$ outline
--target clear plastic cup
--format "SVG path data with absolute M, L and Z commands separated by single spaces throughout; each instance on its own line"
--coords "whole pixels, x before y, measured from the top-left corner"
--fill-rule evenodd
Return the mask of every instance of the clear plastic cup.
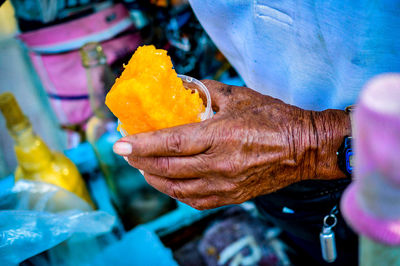
M 178 77 L 182 79 L 183 83 L 183 86 L 187 89 L 194 91 L 198 91 L 199 95 L 202 99 L 204 104 L 205 104 L 205 110 L 201 115 L 201 121 L 203 121 L 212 117 L 213 116 L 213 112 L 211 102 L 211 97 L 207 88 L 202 82 L 194 78 L 184 75 L 178 75 Z M 121 134 L 123 137 L 129 134 L 123 129 L 123 127 L 122 123 L 118 120 L 119 129 Z

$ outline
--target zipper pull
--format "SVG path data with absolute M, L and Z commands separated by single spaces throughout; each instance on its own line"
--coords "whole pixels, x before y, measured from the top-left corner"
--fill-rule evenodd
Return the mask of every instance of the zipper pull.
M 320 236 L 321 250 L 323 259 L 327 262 L 330 263 L 335 261 L 337 257 L 335 234 L 332 229 L 336 224 L 337 222 L 337 218 L 335 214 L 331 213 L 331 214 L 325 216 L 324 218 L 322 232 L 321 230 Z

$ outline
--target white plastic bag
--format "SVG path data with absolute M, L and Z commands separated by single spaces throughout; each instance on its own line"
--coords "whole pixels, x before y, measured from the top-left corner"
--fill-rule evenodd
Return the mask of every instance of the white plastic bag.
M 98 253 L 105 244 L 104 240 L 97 237 L 111 231 L 116 217 L 101 211 L 93 211 L 87 203 L 72 193 L 52 185 L 44 183 L 27 181 L 18 181 L 12 189 L 0 193 L 0 265 L 14 265 L 44 251 L 49 250 L 45 259 L 36 258 L 37 263 L 52 265 L 76 265 L 89 263 L 91 259 Z

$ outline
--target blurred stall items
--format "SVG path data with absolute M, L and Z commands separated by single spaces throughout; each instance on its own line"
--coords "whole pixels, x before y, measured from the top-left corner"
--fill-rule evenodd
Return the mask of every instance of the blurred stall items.
M 222 64 L 214 58 L 218 50 L 201 27 L 192 11 L 188 5 L 184 5 L 179 8 L 171 9 L 167 14 L 168 19 L 163 26 L 166 38 L 168 42 L 168 52 L 173 60 L 176 71 L 180 74 L 187 74 L 201 79 L 207 76 L 212 76 Z
M 278 237 L 279 233 L 279 229 L 272 227 L 266 225 L 254 215 L 240 206 L 236 206 L 218 210 L 220 211 L 162 237 L 162 242 L 173 250 L 174 257 L 180 265 L 278 265 L 290 265 L 286 252 L 286 247 Z
M 30 50 L 30 57 L 40 77 L 58 119 L 63 128 L 76 130 L 78 134 L 69 131 L 68 147 L 73 147 L 81 140 L 79 133 L 83 132 L 87 120 L 92 113 L 89 103 L 85 72 L 80 62 L 79 48 L 87 42 L 96 41 L 102 41 L 104 51 L 110 64 L 120 59 L 134 51 L 141 41 L 139 34 L 133 33 L 134 27 L 127 11 L 121 3 L 92 14 L 78 19 L 28 32 L 23 33 L 19 37 L 27 46 Z
M 2 3 L 1 5 L 2 1 L 0 1 L 0 39 L 2 39 L 13 35 L 16 33 L 17 29 L 16 21 L 14 15 L 14 10 L 10 2 L 11 1 L 6 1 L 3 5 Z
M 21 43 L 10 37 L 0 41 L 0 94 L 6 91 L 11 91 L 18 101 L 20 105 L 24 107 L 24 111 L 31 122 L 36 133 L 46 140 L 46 143 L 51 149 L 60 151 L 66 148 L 66 136 L 65 132 L 58 128 L 57 120 L 48 100 L 47 96 L 44 92 L 39 79 L 35 74 L 27 54 Z M 0 164 L 4 163 L 7 170 L 6 174 L 10 174 L 16 168 L 17 164 L 13 149 L 13 141 L 11 137 L 8 133 L 6 127 L 0 127 L 0 149 L 3 154 L 3 160 Z M 3 116 L 0 115 L 0 124 L 5 123 Z M 0 175 L 1 178 L 6 175 Z
M 279 265 L 279 259 L 273 250 L 268 245 L 269 240 L 265 237 L 269 228 L 262 224 L 260 220 L 254 218 L 238 208 L 231 208 L 227 214 L 225 214 L 227 218 L 215 224 L 208 228 L 199 244 L 199 251 L 206 265 Z
M 49 26 L 67 22 L 99 11 L 112 6 L 114 1 L 110 0 L 91 0 L 79 1 L 57 0 L 31 0 L 27 1 L 15 0 L 10 0 L 15 8 L 20 30 L 24 32 L 30 31 Z
M 368 82 L 361 94 L 360 100 L 355 108 L 353 119 L 354 125 L 354 171 L 355 176 L 352 183 L 346 190 L 341 202 L 341 208 L 346 220 L 356 232 L 360 234 L 360 265 L 400 265 L 400 159 L 399 155 L 400 147 L 400 73 L 380 75 Z
M 95 42 L 91 42 L 86 44 L 80 49 L 80 53 L 83 67 L 85 68 L 87 85 L 88 85 L 89 100 L 91 108 L 93 112 L 93 116 L 89 119 L 86 132 L 87 138 L 90 143 L 93 143 L 99 139 L 107 130 L 108 125 L 112 127 L 116 126 L 115 118 L 105 105 L 105 97 L 115 81 L 115 76 L 107 63 L 107 59 L 100 44 Z
M 88 141 L 93 147 L 101 169 L 105 177 L 114 199 L 116 198 L 116 190 L 113 178 L 113 174 L 119 169 L 116 156 L 112 153 L 112 146 L 115 141 L 119 139 L 119 135 L 116 131 L 117 124 L 114 115 L 104 106 L 105 96 L 116 79 L 106 61 L 106 57 L 100 44 L 95 42 L 91 42 L 83 46 L 80 50 L 83 68 L 85 68 L 88 88 L 90 105 L 94 115 L 88 119 L 85 134 Z
M 6 164 L 5 157 L 4 159 L 4 154 L 2 149 L 0 146 L 0 179 L 8 175 L 10 171 L 9 170 Z
M 130 15 L 136 29 L 141 30 L 147 26 L 148 26 L 150 22 L 146 10 L 145 5 L 142 4 L 143 0 L 124 0 L 124 4 L 129 11 Z
M 175 68 L 179 74 L 187 74 L 198 79 L 206 78 L 210 78 L 225 64 L 218 57 L 218 50 L 202 28 L 195 16 L 187 1 L 159 1 L 137 0 L 125 0 L 126 5 L 132 17 L 139 15 L 146 18 L 146 25 L 140 28 L 140 32 L 145 44 L 153 44 L 158 48 L 166 49 L 173 60 Z M 233 70 L 229 64 L 228 70 Z
M 118 209 L 126 229 L 130 229 L 137 224 L 147 222 L 172 209 L 175 203 L 172 199 L 155 190 L 146 183 L 143 177 L 138 170 L 132 167 L 121 157 L 116 155 L 112 149 L 113 145 L 121 136 L 117 130 L 117 123 L 116 119 L 105 105 L 105 96 L 112 86 L 115 80 L 115 77 L 107 63 L 107 60 L 100 43 L 88 43 L 81 48 L 82 63 L 86 70 L 90 104 L 93 111 L 93 115 L 88 121 L 86 131 L 87 140 L 90 142 L 94 149 L 101 168 L 111 192 L 112 197 Z
M 119 239 L 125 234 L 125 231 L 117 211 L 111 195 L 110 190 L 100 169 L 99 162 L 91 143 L 85 142 L 80 144 L 76 147 L 65 151 L 65 154 L 77 167 L 87 185 L 89 193 L 98 210 L 107 212 L 115 217 L 115 223 L 112 231 L 116 238 Z
M 171 7 L 175 7 L 183 5 L 188 5 L 188 1 L 186 0 L 150 0 L 150 3 L 159 7 L 169 8 Z
M 89 204 L 74 194 L 59 187 L 46 183 L 24 180 L 20 180 L 13 186 L 9 188 L 0 187 L 0 255 L 1 265 L 36 265 L 40 266 L 61 265 L 69 266 L 86 264 L 105 247 L 116 240 L 110 232 L 115 221 L 114 217 L 104 211 L 93 211 Z
M 4 93 L 0 95 L 0 110 L 3 114 L 6 120 L 6 125 L 15 142 L 15 152 L 19 164 L 15 172 L 15 176 L 16 180 L 24 179 L 31 180 L 41 181 L 56 185 L 74 193 L 89 203 L 93 206 L 93 204 L 88 193 L 84 182 L 75 165 L 61 153 L 51 151 L 46 145 L 33 131 L 31 124 L 27 118 L 22 112 L 12 93 Z

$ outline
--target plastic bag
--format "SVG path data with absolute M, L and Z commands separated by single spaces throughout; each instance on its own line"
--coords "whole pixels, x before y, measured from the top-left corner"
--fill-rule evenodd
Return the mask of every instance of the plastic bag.
M 92 211 L 91 207 L 84 201 L 70 192 L 49 184 L 44 183 L 21 180 L 11 189 L 0 193 L 0 265 L 14 265 L 42 252 L 48 250 L 45 258 L 37 258 L 33 260 L 33 264 L 48 265 L 76 265 L 88 263 L 106 244 L 106 240 L 97 237 L 111 231 L 115 221 L 115 217 L 102 211 Z

